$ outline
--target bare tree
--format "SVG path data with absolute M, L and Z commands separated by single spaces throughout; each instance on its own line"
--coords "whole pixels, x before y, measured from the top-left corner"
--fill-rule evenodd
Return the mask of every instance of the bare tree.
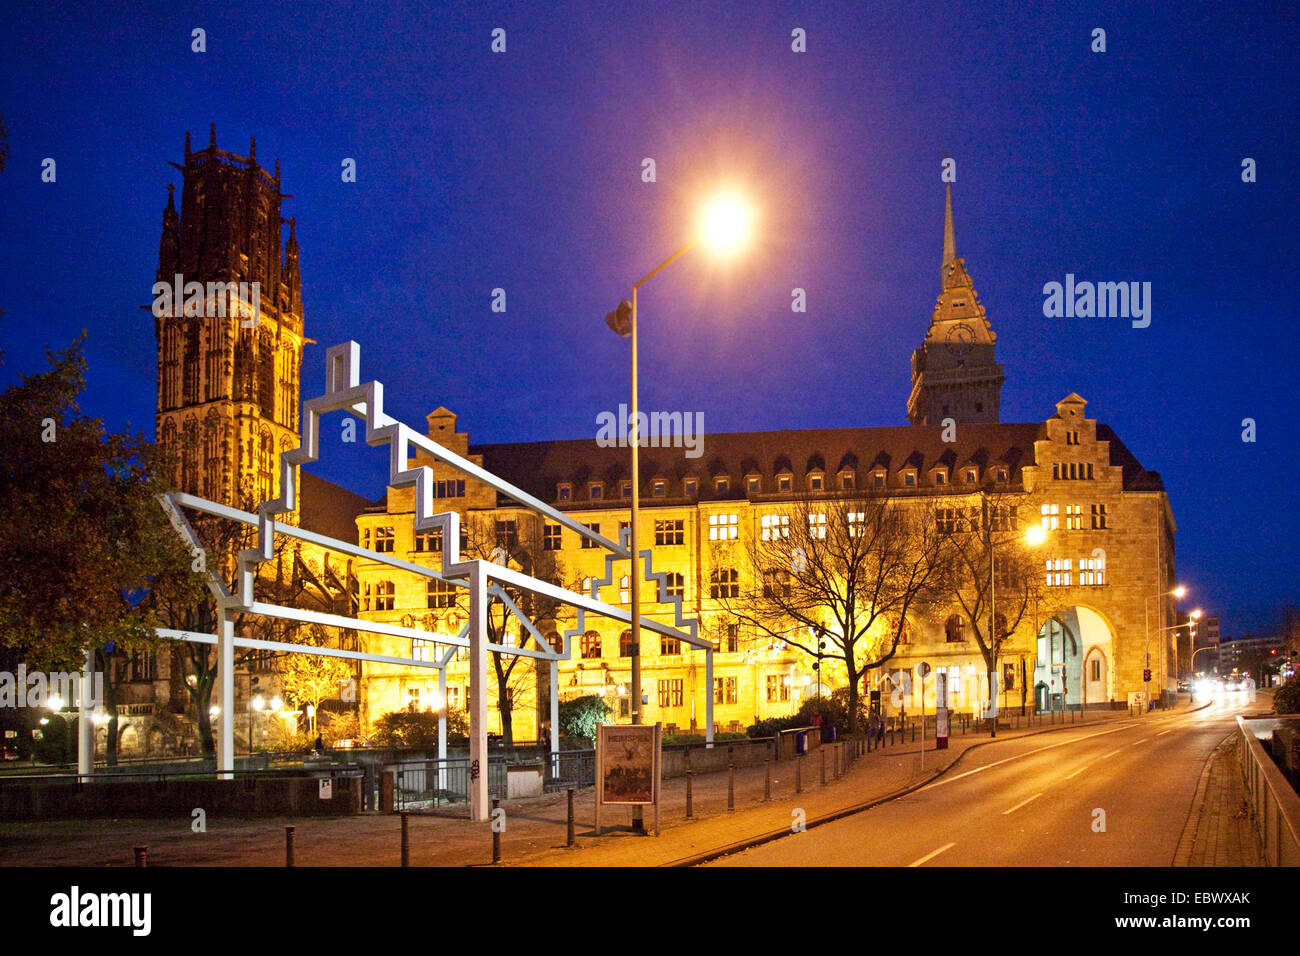
M 805 498 L 762 516 L 763 526 L 745 545 L 715 544 L 708 592 L 739 624 L 814 656 L 822 655 L 842 662 L 848 676 L 849 731 L 857 731 L 859 684 L 862 676 L 893 658 L 908 626 L 907 615 L 939 590 L 944 536 L 928 502 L 891 500 L 885 497 L 855 495 L 831 500 Z M 738 557 L 728 552 L 743 547 L 744 575 L 735 567 Z
M 480 558 L 517 569 L 530 576 L 559 584 L 562 570 L 557 551 L 545 549 L 543 522 L 537 516 L 521 513 L 515 516 L 501 515 L 493 517 L 469 515 L 463 525 L 462 558 Z M 541 702 L 536 690 L 541 679 L 540 668 L 521 663 L 533 659 L 493 650 L 490 657 L 496 684 L 497 703 L 501 719 L 503 743 L 511 747 L 514 742 L 513 720 L 515 709 L 526 704 Z M 489 594 L 487 613 L 487 634 L 489 642 L 525 649 L 538 646 L 536 640 L 498 594 Z M 501 591 L 543 634 L 553 633 L 559 608 L 558 602 L 523 589 L 498 583 Z M 461 589 L 457 589 L 457 602 L 464 600 Z
M 1019 627 L 1031 606 L 1041 599 L 1044 579 L 1039 558 L 1025 539 L 1018 510 L 1023 504 L 1023 496 L 982 492 L 980 504 L 938 508 L 936 514 L 945 539 L 945 566 L 940 578 L 945 583 L 947 603 L 959 610 L 960 629 L 970 629 L 986 665 L 988 701 L 995 702 L 1000 692 L 998 665 L 1004 643 Z M 996 717 L 990 721 L 991 735 L 996 735 Z

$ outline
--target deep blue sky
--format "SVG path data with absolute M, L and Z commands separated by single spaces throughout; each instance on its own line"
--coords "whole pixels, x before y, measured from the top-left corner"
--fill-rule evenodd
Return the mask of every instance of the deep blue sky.
M 353 337 L 363 345 L 363 376 L 386 382 L 389 410 L 417 426 L 439 404 L 457 411 L 473 442 L 582 437 L 626 395 L 626 347 L 602 320 L 635 280 L 688 237 L 698 196 L 726 181 L 752 192 L 762 209 L 758 246 L 726 267 L 694 252 L 645 288 L 642 300 L 642 402 L 649 409 L 704 411 L 706 431 L 903 423 L 911 352 L 923 337 L 938 290 L 942 218 L 941 157 L 957 158 L 956 240 L 999 337 L 1004 421 L 1042 421 L 1073 390 L 1165 481 L 1178 525 L 1178 573 L 1228 636 L 1274 624 L 1280 604 L 1295 599 L 1297 416 L 1287 396 L 1296 382 L 1297 24 L 1294 4 L 1128 10 L 1108 5 L 875 4 L 556 4 L 266 5 L 243 3 L 62 6 L 63 12 L 9 4 L 0 13 L 0 104 L 13 153 L 0 182 L 1 385 L 88 328 L 90 383 L 84 406 L 114 426 L 152 431 L 156 372 L 150 300 L 162 211 L 187 128 L 201 149 L 214 121 L 220 146 L 244 154 L 254 134 L 263 165 L 281 159 L 287 216 L 297 216 L 308 335 L 303 395 L 322 389 L 324 347 Z M 1041 287 L 1069 272 L 1088 279 L 1153 282 L 1153 324 L 1136 330 L 1124 319 L 1044 319 Z M 316 471 L 374 497 L 382 491 L 384 453 L 345 445 Z M 1091 28 L 1106 28 L 1108 53 L 1089 52 Z M 791 288 L 807 289 L 808 313 L 790 312 Z M 58 183 L 40 183 L 40 161 L 57 159 Z M 507 29 L 507 53 L 489 52 L 491 29 Z M 207 53 L 189 52 L 192 27 L 207 30 Z M 1257 159 L 1259 182 L 1241 183 L 1240 161 Z M 358 182 L 341 183 L 341 158 L 357 159 Z M 641 158 L 656 159 L 658 183 L 640 182 Z M 807 30 L 808 53 L 790 52 L 792 28 Z M 490 311 L 492 288 L 507 289 L 508 313 Z M 1257 419 L 1258 442 L 1241 442 L 1244 417 Z

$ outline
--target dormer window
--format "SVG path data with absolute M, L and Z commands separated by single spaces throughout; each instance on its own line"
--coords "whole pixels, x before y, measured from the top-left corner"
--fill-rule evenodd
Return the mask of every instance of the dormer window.
M 973 484 L 977 483 L 978 477 L 977 469 L 966 469 L 964 479 L 966 484 Z
M 935 485 L 945 485 L 947 482 L 947 473 L 943 470 L 936 470 L 933 474 L 933 480 Z
M 884 489 L 886 484 L 886 477 L 884 471 L 878 471 L 873 474 L 873 487 L 877 489 Z
M 1004 483 L 1008 481 L 1008 473 L 1006 469 L 998 469 L 997 474 L 997 482 Z
M 824 476 L 819 474 L 816 474 L 809 476 L 809 490 L 815 492 L 821 492 L 824 488 Z
M 715 477 L 715 493 L 720 495 L 729 493 L 729 478 L 724 476 Z
M 683 487 L 684 493 L 687 497 L 694 498 L 698 496 L 698 480 L 694 478 L 688 478 L 684 480 Z
M 749 494 L 758 494 L 761 490 L 761 479 L 756 476 L 751 476 L 747 478 L 747 490 Z
M 652 482 L 652 497 L 661 498 L 666 495 L 667 484 L 666 480 L 658 479 Z
M 632 495 L 632 485 L 630 480 L 625 480 L 620 483 L 620 496 L 625 499 L 630 499 Z
M 591 483 L 589 487 L 589 498 L 592 500 L 599 500 L 603 499 L 603 484 L 599 483 Z
M 557 500 L 562 501 L 567 501 L 571 500 L 572 490 L 570 483 L 562 483 L 557 486 Z
M 845 471 L 840 473 L 840 484 L 841 490 L 849 491 L 854 489 L 855 485 L 855 474 L 850 471 Z
M 790 475 L 782 475 L 778 477 L 778 490 L 782 492 L 789 492 L 792 488 L 792 479 Z
M 904 472 L 903 481 L 905 487 L 916 487 L 916 473 L 912 471 Z

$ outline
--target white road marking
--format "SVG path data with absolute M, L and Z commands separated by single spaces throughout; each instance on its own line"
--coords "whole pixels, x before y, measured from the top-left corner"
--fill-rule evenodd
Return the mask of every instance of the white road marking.
M 955 842 L 950 842 L 915 861 L 908 865 L 909 868 L 918 867 L 941 854 L 955 845 Z
M 1042 792 L 1036 794 L 1007 810 L 1003 811 L 1003 815 L 1007 815 L 1025 806 L 1042 795 Z
M 1156 737 L 1172 732 L 1172 728 L 1169 730 L 1164 731 L 1154 736 L 1158 736 Z
M 1124 748 L 1120 747 L 1098 758 L 1098 760 L 1103 760 L 1117 753 Z
M 1089 763 L 1082 766 L 1080 768 L 1063 778 L 1067 780 L 1072 778 L 1087 769 L 1093 764 Z

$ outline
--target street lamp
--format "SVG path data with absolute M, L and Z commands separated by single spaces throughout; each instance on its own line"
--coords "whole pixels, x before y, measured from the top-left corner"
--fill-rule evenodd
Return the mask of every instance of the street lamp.
M 1148 636 L 1145 652 L 1144 677 L 1146 700 L 1150 704 L 1150 669 L 1149 648 L 1152 636 L 1149 625 L 1149 606 L 1151 601 L 1171 596 L 1179 599 L 1185 596 L 1188 589 L 1182 585 L 1177 585 L 1173 589 L 1148 596 L 1144 600 L 1144 630 Z M 1163 642 L 1159 649 L 1159 668 L 1161 672 L 1161 691 L 1163 700 Z
M 260 694 L 251 699 L 250 704 L 251 710 L 259 713 L 265 708 L 265 700 Z M 254 721 L 253 714 L 250 712 L 249 727 L 249 747 L 248 747 L 250 759 L 254 751 Z
M 720 255 L 737 252 L 748 239 L 752 226 L 752 214 L 748 205 L 737 195 L 729 193 L 717 197 L 704 208 L 695 237 L 632 285 L 632 301 L 622 301 L 616 310 L 606 315 L 606 322 L 614 332 L 631 340 L 631 387 L 629 444 L 631 451 L 631 496 L 629 537 L 631 592 L 630 638 L 631 648 L 631 723 L 641 724 L 642 705 L 640 651 L 641 570 L 638 566 L 639 482 L 638 376 L 637 306 L 640 287 L 702 241 Z M 640 805 L 633 807 L 633 828 L 635 832 L 644 832 Z

